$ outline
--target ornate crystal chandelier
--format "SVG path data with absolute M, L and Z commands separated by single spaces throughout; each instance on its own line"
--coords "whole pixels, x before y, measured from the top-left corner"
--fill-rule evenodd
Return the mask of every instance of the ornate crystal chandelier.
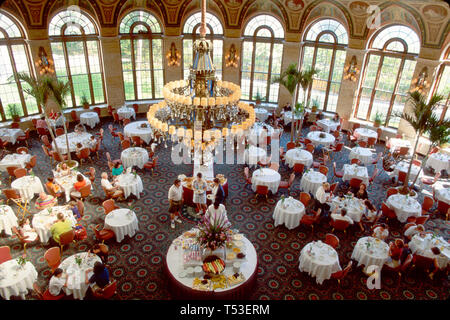
M 166 84 L 163 89 L 164 100 L 151 106 L 147 114 L 148 120 L 157 137 L 164 141 L 170 137 L 173 142 L 182 142 L 194 152 L 207 150 L 212 151 L 221 139 L 233 138 L 252 127 L 255 122 L 255 113 L 253 108 L 244 102 L 240 102 L 241 90 L 239 86 L 230 82 L 218 80 L 215 75 L 215 69 L 210 54 L 210 42 L 205 39 L 206 29 L 205 17 L 206 13 L 206 2 L 202 0 L 202 20 L 200 30 L 200 39 L 194 43 L 194 61 L 190 68 L 190 74 L 188 80 L 173 81 Z

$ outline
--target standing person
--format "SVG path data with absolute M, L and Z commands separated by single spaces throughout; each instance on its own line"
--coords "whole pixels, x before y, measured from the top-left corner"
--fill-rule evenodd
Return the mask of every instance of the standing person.
M 169 211 L 171 219 L 171 228 L 174 229 L 175 227 L 175 221 L 179 222 L 177 223 L 182 223 L 182 222 L 179 218 L 179 214 L 180 214 L 183 202 L 183 190 L 181 185 L 181 181 L 178 179 L 176 179 L 173 184 L 170 188 L 168 193 L 168 197 L 169 203 L 170 204 Z
M 226 210 L 224 205 L 216 202 L 213 204 L 211 204 L 205 214 L 205 217 L 210 220 L 211 223 L 215 223 L 213 222 L 216 221 L 222 220 L 226 226 L 230 225 L 231 224 L 228 219 Z
M 193 203 L 195 203 L 197 207 L 196 210 L 199 215 L 201 210 L 202 210 L 203 215 L 205 213 L 207 209 L 206 204 L 206 192 L 207 186 L 206 182 L 202 179 L 202 173 L 200 172 L 198 173 L 197 174 L 197 178 L 193 183 L 194 194 L 193 197 Z
M 331 200 L 330 188 L 330 184 L 328 182 L 324 182 L 321 187 L 318 188 L 315 195 L 317 202 L 316 207 L 321 208 L 325 215 L 329 214 L 330 206 L 326 203 Z
M 224 201 L 225 197 L 225 193 L 223 188 L 218 178 L 216 178 L 212 181 L 214 181 L 214 186 L 213 191 L 214 197 L 215 195 L 214 203 L 222 204 Z

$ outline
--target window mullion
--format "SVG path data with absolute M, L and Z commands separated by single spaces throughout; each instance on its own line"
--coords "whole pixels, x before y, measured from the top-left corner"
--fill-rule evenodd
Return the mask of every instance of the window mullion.
M 156 98 L 155 97 L 155 87 L 154 74 L 154 70 L 153 51 L 153 45 L 152 38 L 151 38 L 147 41 L 149 41 L 149 48 L 150 68 L 151 68 L 150 72 L 151 76 L 152 92 L 152 99 Z
M 397 96 L 397 91 L 401 76 L 402 75 L 405 61 L 405 59 L 402 59 L 400 67 L 398 73 L 397 71 L 397 76 L 393 91 L 390 102 L 385 122 L 385 126 L 388 126 L 389 121 L 395 100 L 396 94 Z
M 137 80 L 136 71 L 137 73 L 136 67 L 135 54 L 134 37 L 132 37 L 130 38 L 131 50 L 131 58 L 133 74 L 134 90 L 135 97 L 134 95 L 135 100 L 138 100 L 137 87 Z
M 8 48 L 8 52 L 10 56 L 11 65 L 13 70 L 13 73 L 18 90 L 20 99 L 21 102 L 24 115 L 24 116 L 28 116 L 27 108 L 26 106 L 25 99 L 24 99 L 22 86 L 20 81 L 17 77 L 17 70 L 15 61 L 11 46 L 9 45 L 6 47 Z
M 90 68 L 89 59 L 89 55 L 87 47 L 87 42 L 85 41 L 83 41 L 83 48 L 85 56 L 86 69 L 88 78 L 88 83 L 91 96 L 91 103 L 95 105 L 95 99 L 92 81 L 92 78 Z
M 269 102 L 270 96 L 270 91 L 271 77 L 272 63 L 274 44 L 273 40 L 270 45 L 269 63 L 268 70 L 268 76 L 266 92 L 266 101 Z
M 77 106 L 76 103 L 74 90 L 70 65 L 68 57 L 67 49 L 66 45 L 66 41 L 62 41 L 64 57 L 66 64 L 66 69 L 68 77 L 68 80 L 70 84 L 71 94 L 72 102 L 72 106 L 75 107 Z
M 331 85 L 332 76 L 334 68 L 335 59 L 336 53 L 336 48 L 333 48 L 332 59 L 330 64 L 329 73 L 326 91 L 325 93 L 324 108 L 323 110 L 325 111 L 327 110 L 327 106 L 329 94 L 329 92 Z
M 251 64 L 250 81 L 249 100 L 252 101 L 253 99 L 253 91 L 254 73 L 255 57 L 256 43 L 256 38 L 253 39 L 252 57 Z
M 370 103 L 369 101 L 369 106 L 366 117 L 366 121 L 370 120 L 370 116 L 373 105 L 374 98 L 376 93 L 376 89 L 379 82 L 379 78 L 381 73 L 381 71 L 383 64 L 385 55 L 383 54 L 382 53 L 379 63 L 377 73 L 374 83 L 371 96 Z

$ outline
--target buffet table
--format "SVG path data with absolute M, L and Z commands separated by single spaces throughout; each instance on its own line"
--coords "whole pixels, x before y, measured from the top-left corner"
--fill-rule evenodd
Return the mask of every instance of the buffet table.
M 168 287 L 174 299 L 210 300 L 221 299 L 219 300 L 244 299 L 251 293 L 256 282 L 257 270 L 257 256 L 255 248 L 252 244 L 244 235 L 237 233 L 232 234 L 233 242 L 232 248 L 226 248 L 226 257 L 216 252 L 224 252 L 223 248 L 214 252 L 218 256 L 224 258 L 225 268 L 221 275 L 225 276 L 225 282 L 217 282 L 212 279 L 206 280 L 204 284 L 200 282 L 204 279 L 204 273 L 201 267 L 203 259 L 206 255 L 201 254 L 202 250 L 198 251 L 196 245 L 195 236 L 198 229 L 192 229 L 175 239 L 170 246 L 164 261 L 164 270 L 167 276 L 168 282 Z M 185 256 L 193 256 L 191 252 L 195 252 L 202 255 L 198 260 L 187 260 Z M 240 260 L 235 252 L 244 253 L 245 257 Z M 232 278 L 234 274 L 239 274 L 236 281 Z

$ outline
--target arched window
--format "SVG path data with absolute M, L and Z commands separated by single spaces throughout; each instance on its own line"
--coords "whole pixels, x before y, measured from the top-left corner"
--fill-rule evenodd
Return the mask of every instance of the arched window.
M 207 12 L 205 18 L 207 26 L 206 31 L 206 39 L 212 43 L 212 50 L 211 57 L 213 60 L 214 65 L 216 69 L 216 75 L 220 80 L 222 77 L 223 51 L 223 27 L 217 17 Z M 193 61 L 193 42 L 197 39 L 200 32 L 201 12 L 191 15 L 186 21 L 183 30 L 184 37 L 183 42 L 183 63 L 184 79 L 187 79 L 189 75 L 189 68 Z
M 49 25 L 49 33 L 56 75 L 59 80 L 70 83 L 71 90 L 71 94 L 67 101 L 68 106 L 76 107 L 82 105 L 82 98 L 86 97 L 87 101 L 92 105 L 105 103 L 104 76 L 98 38 L 99 34 L 97 29 L 92 19 L 85 14 L 76 10 L 64 10 L 53 17 Z
M 445 54 L 443 62 L 439 68 L 432 93 L 436 93 L 443 96 L 444 98 L 439 104 L 435 112 L 439 119 L 442 120 L 446 119 L 450 119 L 450 74 L 450 47 Z
M 373 121 L 377 112 L 380 114 L 383 120 L 383 125 L 391 127 L 397 128 L 400 121 L 398 117 L 393 116 L 393 114 L 402 112 L 407 99 L 407 95 L 410 90 L 411 82 L 416 63 L 415 59 L 419 53 L 420 47 L 420 40 L 417 34 L 407 26 L 395 25 L 384 29 L 375 36 L 370 45 L 367 55 L 357 101 L 355 113 L 355 117 L 365 120 Z
M 122 20 L 120 24 L 120 31 L 121 38 L 120 42 L 125 94 L 125 100 L 140 100 L 161 98 L 164 81 L 163 70 L 162 35 L 160 24 L 154 16 L 144 11 L 133 11 L 126 15 Z
M 335 20 L 325 19 L 314 23 L 307 32 L 304 41 L 301 69 L 304 70 L 312 67 L 318 70 L 318 74 L 315 75 L 315 79 L 312 84 L 312 90 L 309 90 L 309 94 L 308 101 L 313 100 L 318 102 L 319 109 L 331 112 L 335 112 L 341 83 L 346 55 L 346 47 L 348 44 L 348 35 L 344 26 Z M 304 93 L 300 87 L 300 93 L 298 99 L 299 103 L 304 101 Z
M 23 91 L 23 87 L 27 85 L 18 80 L 14 75 L 17 72 L 23 72 L 30 74 L 29 54 L 24 41 L 24 35 L 19 26 L 10 18 L 6 14 L 0 13 L 0 104 L 0 111 L 2 120 L 7 120 L 12 119 L 11 112 L 14 107 L 20 116 L 24 116 L 37 113 L 39 112 L 35 99 L 27 95 Z
M 266 102 L 278 102 L 279 87 L 278 83 L 272 84 L 272 80 L 280 75 L 283 51 L 284 30 L 280 22 L 274 17 L 267 15 L 258 15 L 250 20 L 245 28 L 242 55 L 241 88 L 242 92 L 242 98 L 254 101 L 258 93 Z

